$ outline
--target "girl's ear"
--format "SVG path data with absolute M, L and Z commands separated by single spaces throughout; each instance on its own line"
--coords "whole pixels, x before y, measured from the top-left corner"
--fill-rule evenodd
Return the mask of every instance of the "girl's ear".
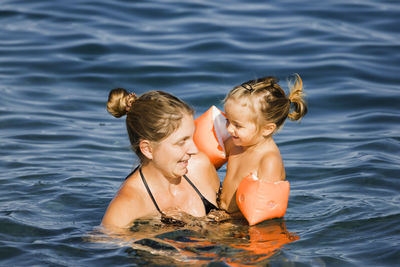
M 139 144 L 139 145 L 140 150 L 142 153 L 146 158 L 151 160 L 153 157 L 153 151 L 151 143 L 149 140 L 141 140 Z
M 274 132 L 276 128 L 276 124 L 274 123 L 269 123 L 265 125 L 264 125 L 262 129 L 262 135 L 265 137 L 270 136 L 273 132 L 274 134 Z

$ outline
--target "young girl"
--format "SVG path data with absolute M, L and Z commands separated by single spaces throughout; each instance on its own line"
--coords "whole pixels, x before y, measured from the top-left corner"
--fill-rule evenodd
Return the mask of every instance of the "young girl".
M 227 129 L 231 137 L 224 143 L 228 158 L 227 172 L 223 184 L 220 199 L 220 207 L 230 213 L 234 213 L 239 211 L 236 201 L 236 193 L 238 186 L 242 179 L 251 173 L 255 174 L 260 179 L 273 182 L 285 180 L 285 171 L 280 152 L 272 137 L 282 126 L 287 118 L 293 121 L 300 120 L 307 112 L 307 106 L 303 98 L 304 97 L 302 81 L 299 75 L 296 75 L 296 79 L 294 83 L 289 85 L 290 89 L 290 93 L 288 97 L 279 85 L 277 79 L 273 77 L 267 77 L 249 81 L 232 89 L 223 102 L 227 119 Z

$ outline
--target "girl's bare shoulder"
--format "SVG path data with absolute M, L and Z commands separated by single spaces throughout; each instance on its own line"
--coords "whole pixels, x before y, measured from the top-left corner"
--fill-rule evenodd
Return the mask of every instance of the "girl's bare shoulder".
M 260 159 L 260 161 L 258 170 L 258 174 L 259 178 L 271 181 L 279 181 L 284 180 L 284 170 L 283 161 L 279 151 L 267 151 Z

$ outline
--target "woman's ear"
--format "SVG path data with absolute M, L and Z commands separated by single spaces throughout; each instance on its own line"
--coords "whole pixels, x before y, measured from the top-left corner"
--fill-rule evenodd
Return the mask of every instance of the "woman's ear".
M 139 144 L 139 146 L 140 150 L 145 157 L 151 160 L 153 157 L 153 151 L 152 146 L 150 141 L 146 140 L 141 140 Z
M 267 124 L 263 126 L 262 131 L 262 135 L 266 137 L 271 135 L 273 132 L 274 134 L 274 132 L 276 128 L 276 124 L 274 123 L 267 123 Z

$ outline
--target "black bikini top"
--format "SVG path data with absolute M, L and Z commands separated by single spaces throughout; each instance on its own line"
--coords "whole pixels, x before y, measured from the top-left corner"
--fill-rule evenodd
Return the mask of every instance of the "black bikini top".
M 207 214 L 213 209 L 218 209 L 215 205 L 206 199 L 196 187 L 189 179 L 186 175 L 183 176 L 187 181 L 194 189 L 197 192 L 201 199 L 204 205 L 206 214 Z M 133 173 L 139 168 L 139 172 L 142 180 L 150 197 L 152 200 L 156 208 L 160 213 L 161 215 L 165 215 L 164 214 L 160 209 L 148 185 L 140 167 L 137 167 L 128 177 Z

